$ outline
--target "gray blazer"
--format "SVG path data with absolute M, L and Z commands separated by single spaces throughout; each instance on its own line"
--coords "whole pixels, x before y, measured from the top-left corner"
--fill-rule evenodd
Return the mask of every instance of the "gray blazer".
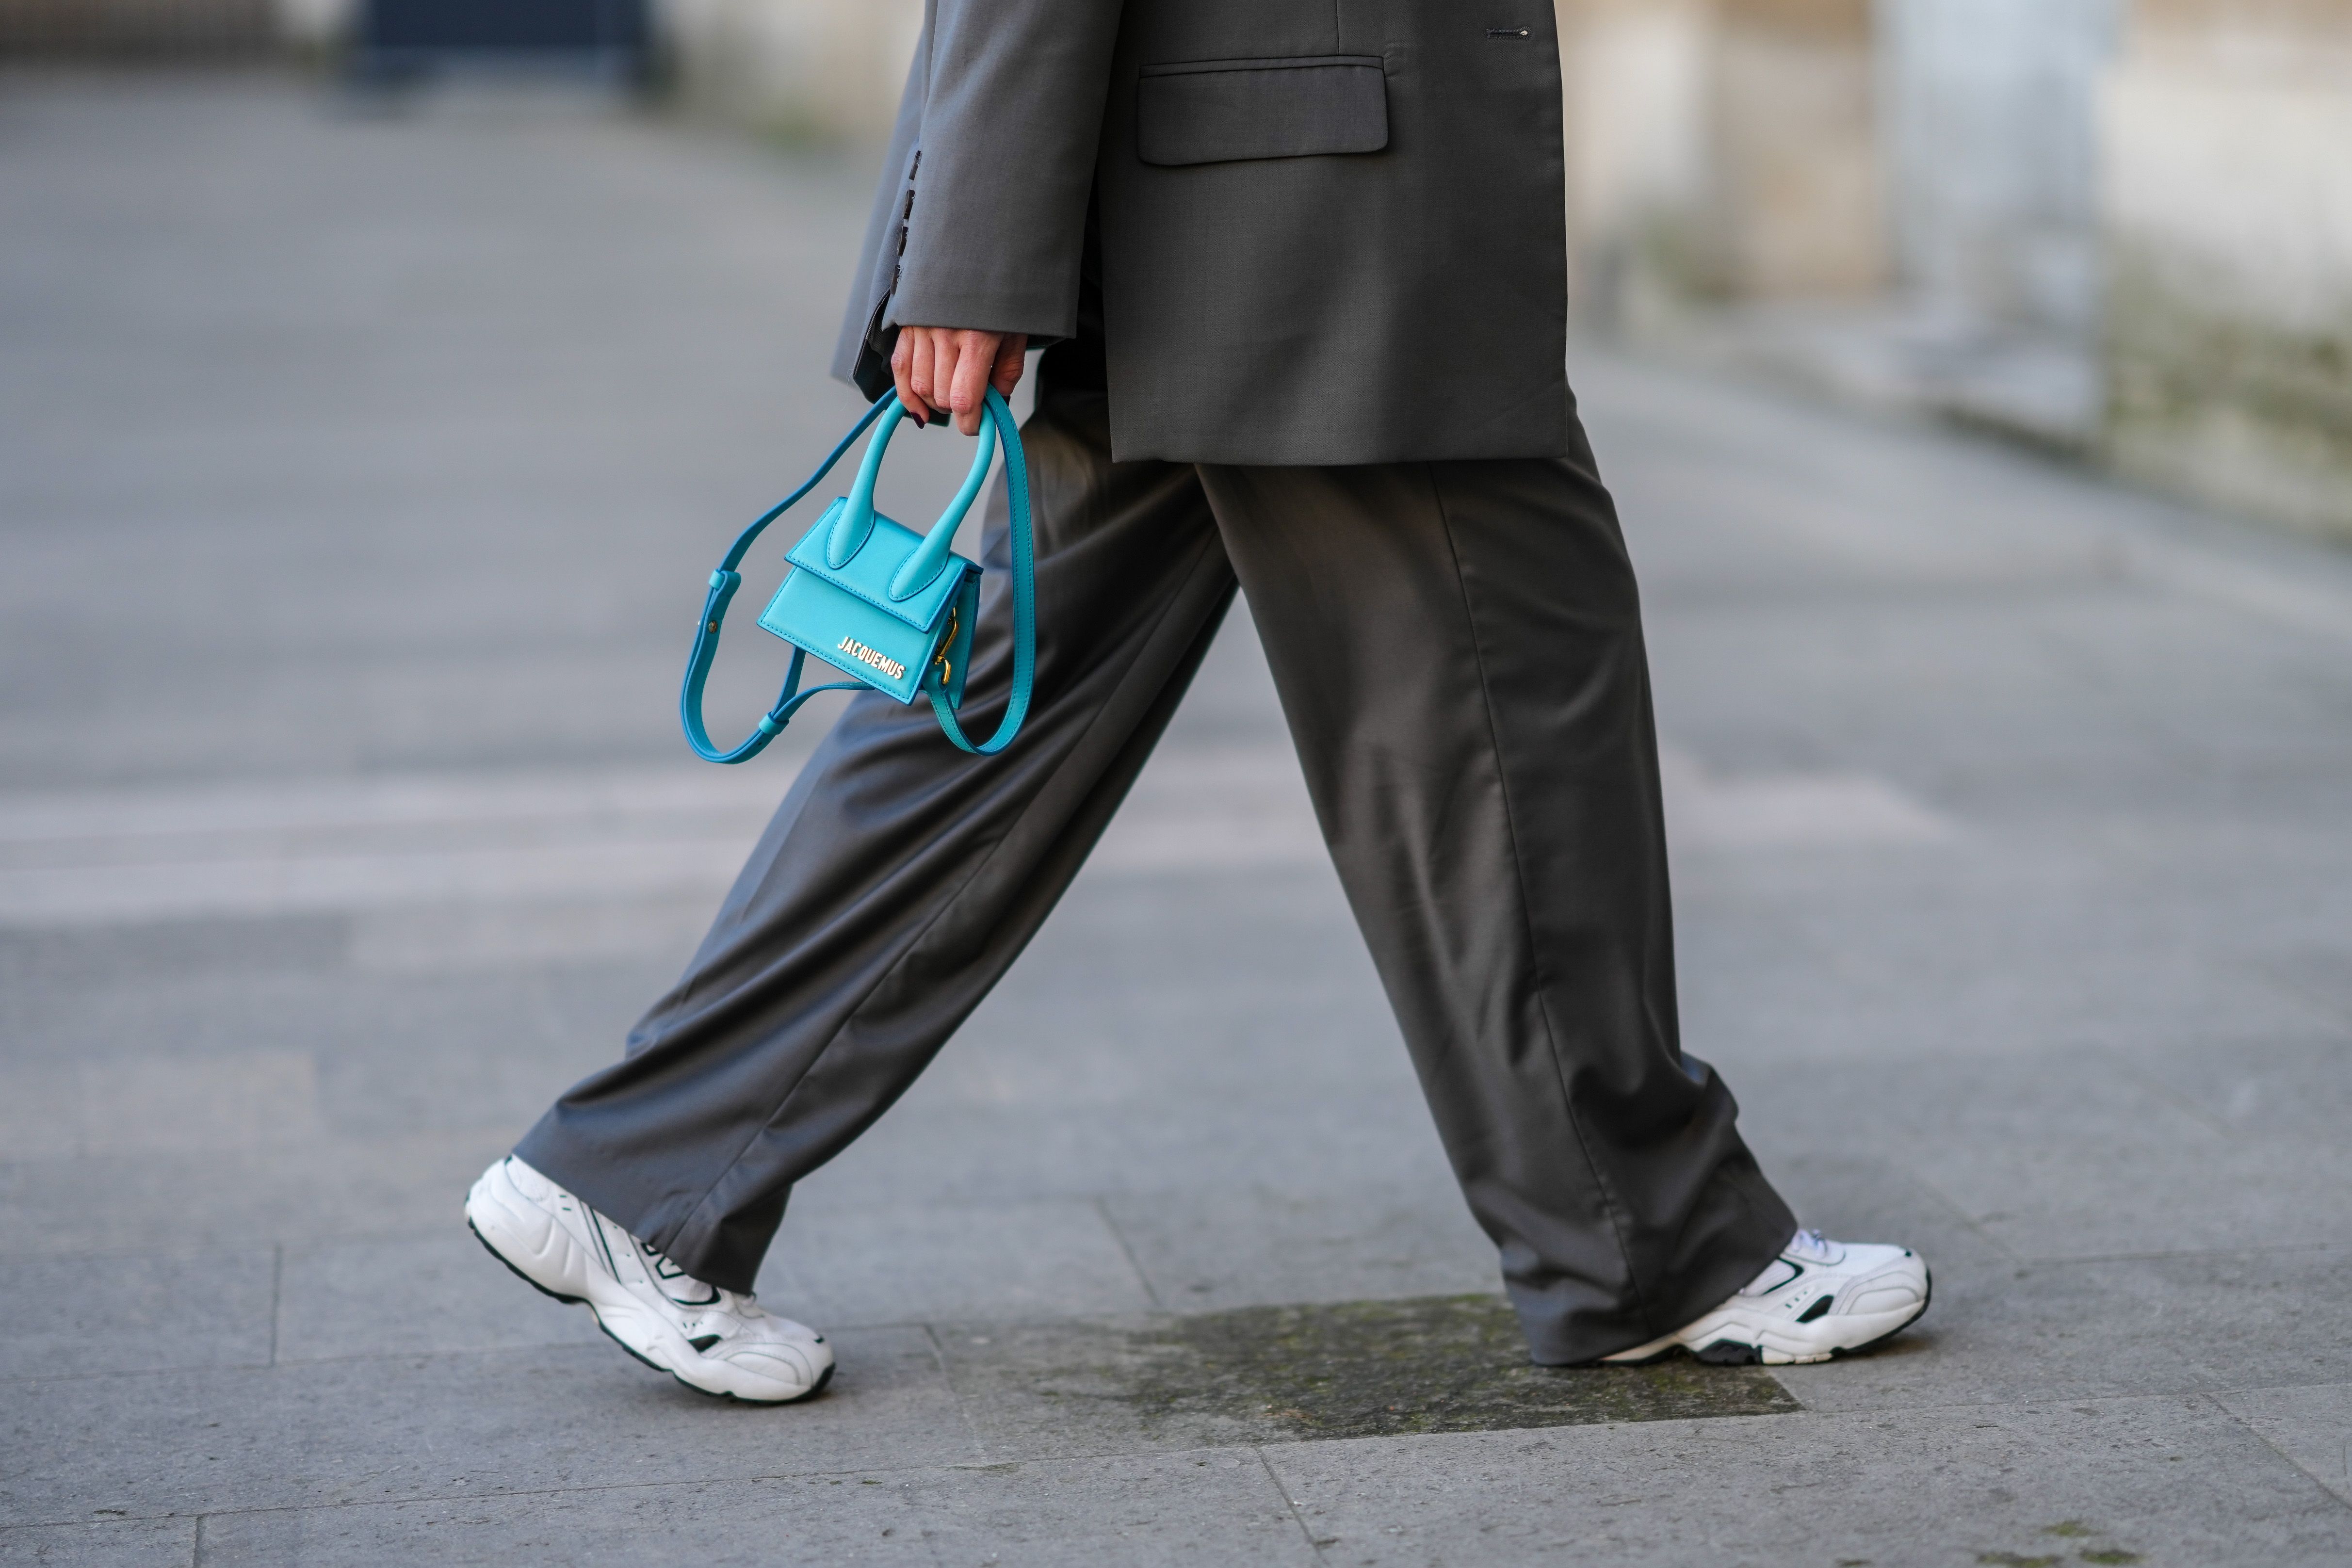
M 888 386 L 887 353 L 901 322 L 1022 332 L 1048 340 L 1074 334 L 1089 195 L 1097 197 L 1114 456 L 1251 465 L 1317 465 L 1559 455 L 1569 450 L 1560 84 L 1552 0 L 929 0 L 834 370 L 875 397 Z

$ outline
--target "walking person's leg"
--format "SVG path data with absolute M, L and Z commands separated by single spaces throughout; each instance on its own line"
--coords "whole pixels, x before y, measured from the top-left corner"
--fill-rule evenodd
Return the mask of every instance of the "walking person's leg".
M 1925 1270 L 1899 1249 L 1835 1249 L 1836 1260 L 1789 1251 L 1797 1224 L 1738 1135 L 1733 1098 L 1709 1066 L 1680 1051 L 1664 845 L 1650 694 L 1635 584 L 1612 506 L 1580 435 L 1574 458 L 1308 468 L 1203 467 L 1202 477 L 1265 648 L 1321 821 L 1471 1208 L 1500 1249 L 1506 1282 L 1538 1362 L 1585 1363 L 1706 1324 L 1693 1349 L 1790 1359 L 1844 1330 L 1844 1348 L 1898 1328 L 1925 1305 Z M 1728 1299 L 1761 1303 L 1727 1326 L 1706 1315 Z M 1880 1314 L 1831 1324 L 1837 1294 Z M 1811 1311 L 1803 1331 L 1780 1325 Z
M 566 1092 L 486 1181 L 509 1209 L 530 1201 L 523 1242 L 564 1252 L 556 1221 L 572 1213 L 592 1263 L 625 1268 L 632 1246 L 642 1255 L 636 1295 L 657 1289 L 662 1266 L 714 1292 L 749 1293 L 794 1182 L 840 1152 L 902 1093 L 1035 934 L 1123 798 L 1183 694 L 1233 596 L 1234 578 L 1192 467 L 1110 462 L 1105 399 L 1084 342 L 1050 350 L 1039 371 L 1038 411 L 1024 427 L 1034 515 L 1038 638 L 1035 700 L 1017 744 L 996 757 L 971 758 L 948 745 L 929 711 L 861 694 L 812 757 L 747 863 L 686 974 L 631 1032 L 625 1058 Z M 1009 687 L 1007 520 L 1001 485 L 986 529 L 987 588 L 966 728 L 989 734 Z M 634 1349 L 700 1387 L 725 1381 L 726 1343 L 679 1350 L 676 1333 Z M 534 1282 L 551 1287 L 487 1231 L 484 1239 Z M 540 1185 L 518 1197 L 496 1184 Z

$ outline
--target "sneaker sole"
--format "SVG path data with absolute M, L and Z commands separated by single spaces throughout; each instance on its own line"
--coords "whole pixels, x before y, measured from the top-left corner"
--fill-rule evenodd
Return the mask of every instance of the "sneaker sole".
M 1652 1354 L 1637 1359 L 1621 1359 L 1613 1356 L 1583 1364 L 1597 1366 L 1651 1366 L 1683 1353 L 1706 1364 L 1725 1366 L 1817 1364 L 1871 1352 L 1920 1320 L 1932 1302 L 1933 1282 L 1931 1270 L 1926 1279 L 1926 1291 L 1920 1304 L 1906 1316 L 1881 1333 L 1857 1345 L 1834 1347 L 1817 1354 L 1800 1355 L 1769 1352 L 1759 1346 L 1730 1339 L 1717 1339 L 1700 1348 L 1671 1343 Z
M 1917 1322 L 1932 1305 L 1933 1281 L 1931 1271 L 1926 1279 L 1926 1291 L 1917 1308 L 1874 1337 L 1853 1346 L 1836 1346 L 1821 1353 L 1801 1355 L 1769 1352 L 1758 1346 L 1729 1340 L 1717 1340 L 1702 1348 L 1690 1351 L 1695 1358 L 1709 1365 L 1790 1365 L 1818 1364 L 1871 1352 Z
M 586 1297 L 564 1293 L 547 1287 L 508 1259 L 477 1227 L 469 1214 L 467 1218 L 467 1228 L 490 1255 L 512 1273 L 540 1293 L 560 1302 L 587 1307 L 600 1332 L 642 1365 L 670 1376 L 682 1386 L 706 1397 L 733 1403 L 763 1406 L 790 1405 L 810 1399 L 824 1392 L 832 1379 L 838 1363 L 829 1363 L 806 1391 L 777 1399 L 759 1399 L 732 1392 L 702 1388 L 668 1367 L 661 1366 L 613 1331 L 604 1321 L 594 1303 Z

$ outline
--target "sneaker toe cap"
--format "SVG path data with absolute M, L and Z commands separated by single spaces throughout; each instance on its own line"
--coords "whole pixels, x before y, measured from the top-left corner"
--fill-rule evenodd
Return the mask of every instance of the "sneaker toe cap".
M 829 1348 L 819 1343 L 804 1340 L 731 1342 L 713 1348 L 705 1359 L 718 1359 L 775 1396 L 788 1396 L 812 1389 L 834 1361 Z
M 1847 1277 L 1837 1283 L 1837 1315 L 1872 1315 L 1915 1309 L 1927 1299 L 1928 1275 L 1925 1262 L 1916 1255 L 1898 1248 L 1874 1248 L 1865 1249 L 1885 1256 L 1853 1260 L 1861 1266 L 1843 1270 Z
M 1916 1306 L 1924 1300 L 1925 1291 L 1907 1282 L 1881 1281 L 1862 1291 L 1847 1292 L 1844 1311 L 1850 1314 L 1867 1315 L 1901 1311 Z

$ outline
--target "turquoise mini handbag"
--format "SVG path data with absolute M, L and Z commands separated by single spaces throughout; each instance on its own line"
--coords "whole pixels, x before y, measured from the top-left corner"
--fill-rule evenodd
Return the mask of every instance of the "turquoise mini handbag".
M 688 742 L 698 755 L 714 763 L 739 763 L 759 754 L 806 701 L 822 692 L 871 686 L 907 705 L 926 695 L 949 741 L 970 754 L 999 753 L 1017 736 L 1031 699 L 1034 661 L 1033 545 L 1025 461 L 1016 423 L 1001 394 L 989 389 L 975 460 L 961 488 L 927 534 L 919 534 L 874 511 L 873 491 L 890 437 L 907 413 L 893 393 L 875 404 L 831 452 L 806 482 L 744 530 L 714 571 L 681 691 L 680 713 Z M 752 735 L 730 751 L 710 741 L 702 717 L 703 694 L 728 606 L 742 580 L 737 568 L 763 529 L 818 486 L 867 427 L 875 428 L 850 493 L 835 500 L 785 556 L 790 570 L 757 624 L 794 646 L 782 694 Z M 1010 704 L 993 737 L 978 746 L 967 739 L 958 720 L 977 618 L 982 567 L 950 551 L 955 531 L 981 493 L 999 444 L 1003 448 L 1010 507 L 1014 658 Z M 856 679 L 801 690 L 804 662 L 811 653 Z

